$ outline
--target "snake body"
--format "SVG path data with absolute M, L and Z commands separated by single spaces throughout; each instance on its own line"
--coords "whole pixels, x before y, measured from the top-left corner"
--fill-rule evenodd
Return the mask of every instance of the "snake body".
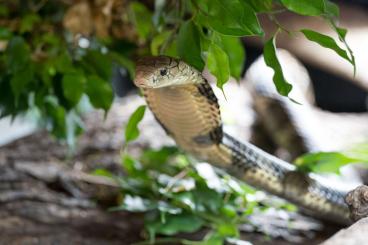
M 160 124 L 182 149 L 199 159 L 210 163 L 225 170 L 240 179 L 251 185 L 283 198 L 307 210 L 315 216 L 330 220 L 337 223 L 345 224 L 350 223 L 348 208 L 344 201 L 345 192 L 329 186 L 323 182 L 315 175 L 298 172 L 294 166 L 271 155 L 251 144 L 246 142 L 242 142 L 223 132 L 219 105 L 210 85 L 203 77 L 199 71 L 180 60 L 165 56 L 147 57 L 137 61 L 135 85 L 141 88 L 149 107 Z

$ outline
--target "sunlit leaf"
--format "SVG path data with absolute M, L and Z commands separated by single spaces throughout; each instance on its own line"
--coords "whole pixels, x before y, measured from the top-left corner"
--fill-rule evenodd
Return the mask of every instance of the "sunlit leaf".
M 143 106 L 139 106 L 131 116 L 126 126 L 125 131 L 125 141 L 128 142 L 135 140 L 139 136 L 139 132 L 138 125 L 139 123 L 143 118 L 145 112 L 146 106 L 142 105 Z

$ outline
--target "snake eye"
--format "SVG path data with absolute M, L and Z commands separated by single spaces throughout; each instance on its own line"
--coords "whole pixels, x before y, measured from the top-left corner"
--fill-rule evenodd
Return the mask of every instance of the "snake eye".
M 160 70 L 160 75 L 163 76 L 167 75 L 167 69 L 164 69 Z

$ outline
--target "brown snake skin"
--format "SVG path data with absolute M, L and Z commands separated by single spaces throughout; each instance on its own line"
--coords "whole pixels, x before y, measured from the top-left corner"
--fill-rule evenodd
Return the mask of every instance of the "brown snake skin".
M 142 89 L 148 105 L 154 114 L 157 120 L 182 149 L 199 159 L 224 169 L 238 178 L 253 186 L 286 199 L 318 217 L 342 224 L 350 223 L 348 206 L 344 203 L 345 191 L 338 190 L 322 181 L 320 177 L 312 174 L 306 174 L 296 171 L 295 166 L 279 159 L 246 142 L 241 142 L 223 132 L 219 106 L 211 87 L 198 71 L 182 61 L 164 56 L 146 57 L 137 62 L 135 85 Z

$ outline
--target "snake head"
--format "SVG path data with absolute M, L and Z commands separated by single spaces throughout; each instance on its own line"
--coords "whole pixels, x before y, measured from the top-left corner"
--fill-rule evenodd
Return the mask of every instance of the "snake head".
M 136 72 L 136 77 L 134 82 L 137 87 L 144 88 L 151 88 L 149 89 L 160 88 L 170 86 L 176 86 L 196 83 L 200 81 L 202 77 L 200 72 L 195 69 L 184 62 L 174 58 L 166 56 L 155 56 L 153 57 L 144 57 L 137 61 Z

